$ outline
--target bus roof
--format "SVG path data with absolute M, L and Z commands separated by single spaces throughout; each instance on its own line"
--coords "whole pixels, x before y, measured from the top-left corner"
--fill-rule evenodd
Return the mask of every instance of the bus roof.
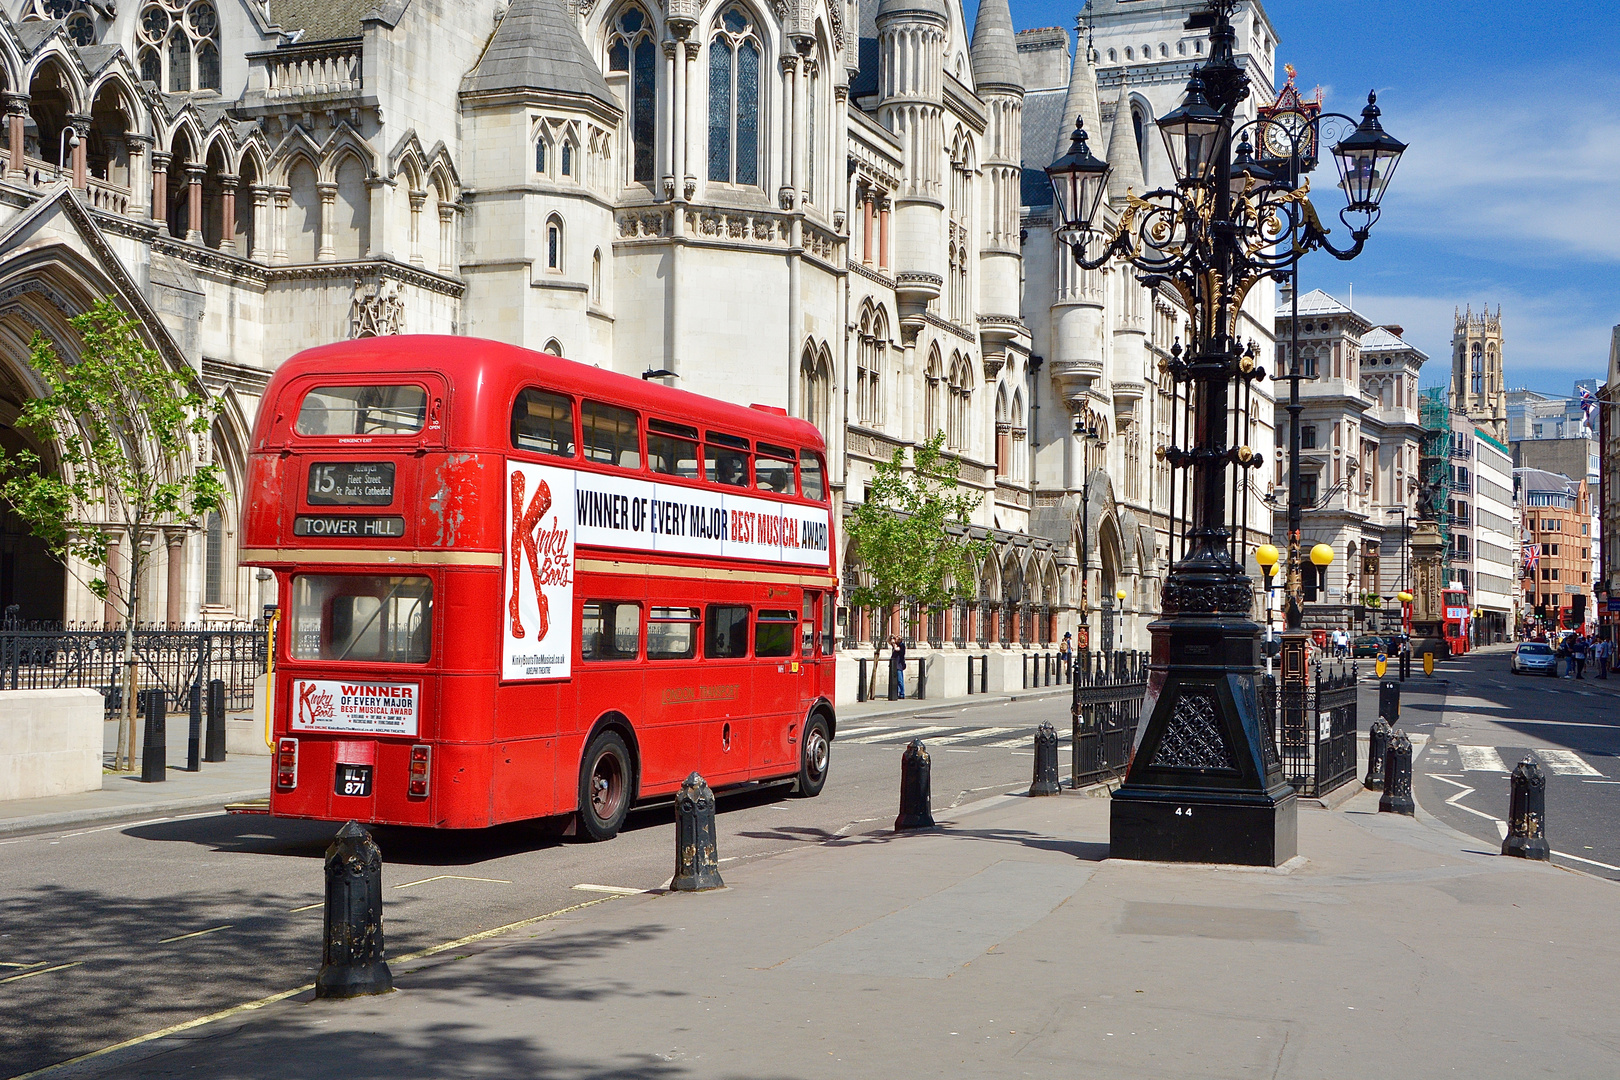
M 824 439 L 814 425 L 771 406 L 746 407 L 493 340 L 451 335 L 394 335 L 345 341 L 304 350 L 283 362 L 273 374 L 263 396 L 266 404 L 280 399 L 294 382 L 311 375 L 328 376 L 331 383 L 353 375 L 366 380 L 424 372 L 439 372 L 450 382 L 457 444 L 505 448 L 509 437 L 509 403 L 519 388 L 529 385 L 594 398 L 702 426 L 719 426 L 763 441 L 824 450 Z M 291 402 L 278 409 L 262 407 L 255 425 L 254 447 L 263 446 L 278 413 L 290 414 Z

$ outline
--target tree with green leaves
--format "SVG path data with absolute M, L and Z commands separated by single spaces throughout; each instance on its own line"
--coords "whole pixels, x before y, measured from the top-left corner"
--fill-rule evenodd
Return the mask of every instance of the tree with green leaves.
M 885 610 L 914 603 L 928 612 L 938 612 L 957 599 L 970 594 L 976 566 L 994 552 L 989 539 L 970 537 L 968 522 L 983 496 L 958 490 L 958 460 L 941 452 L 945 434 L 941 431 L 913 449 L 908 467 L 905 448 L 897 449 L 890 460 L 878 465 L 864 501 L 854 506 L 846 524 L 854 555 L 866 572 L 866 581 L 850 590 L 848 600 L 852 607 Z M 873 633 L 874 652 L 880 648 L 880 634 Z
M 133 638 L 141 582 L 152 553 L 146 542 L 160 526 L 193 525 L 200 515 L 219 508 L 225 491 L 217 465 L 195 463 L 192 439 L 206 438 L 217 406 L 198 380 L 175 372 L 145 340 L 140 324 L 106 297 L 68 322 L 81 339 L 77 357 L 64 359 L 45 335 L 36 333 L 30 345 L 30 361 L 46 392 L 24 403 L 16 425 L 55 450 L 56 470 L 49 470 L 39 454 L 27 448 L 8 454 L 0 449 L 0 495 L 58 561 L 104 602 L 113 597 L 122 603 L 125 663 L 117 768 L 133 768 L 136 673 Z M 110 539 L 119 533 L 128 535 L 127 588 L 119 590 L 106 571 Z M 79 574 L 79 566 L 102 569 L 88 580 Z

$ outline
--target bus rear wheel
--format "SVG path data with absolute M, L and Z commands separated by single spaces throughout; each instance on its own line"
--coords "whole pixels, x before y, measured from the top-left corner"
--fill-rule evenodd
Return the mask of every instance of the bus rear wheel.
M 631 755 L 623 737 L 616 731 L 606 730 L 599 733 L 591 740 L 582 759 L 581 766 L 578 815 L 581 835 L 592 842 L 612 839 L 620 830 L 631 806 Z
M 801 748 L 801 762 L 795 788 L 795 795 L 806 798 L 818 796 L 825 784 L 829 770 L 831 741 L 828 722 L 823 714 L 815 713 L 805 724 Z

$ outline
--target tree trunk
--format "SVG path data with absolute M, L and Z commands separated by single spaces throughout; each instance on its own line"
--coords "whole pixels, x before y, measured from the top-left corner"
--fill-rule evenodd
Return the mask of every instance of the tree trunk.
M 138 686 L 138 666 L 133 647 L 133 629 L 137 607 L 141 566 L 139 536 L 131 535 L 131 558 L 129 562 L 129 587 L 127 591 L 124 636 L 124 658 L 125 676 L 119 735 L 123 752 L 123 769 L 133 771 L 135 767 L 136 724 L 136 694 Z

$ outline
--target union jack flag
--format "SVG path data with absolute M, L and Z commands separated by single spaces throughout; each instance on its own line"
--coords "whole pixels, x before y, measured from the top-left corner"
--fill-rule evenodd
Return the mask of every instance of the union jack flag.
M 1523 558 L 1525 570 L 1529 573 L 1533 573 L 1539 564 L 1540 548 L 1538 543 L 1523 543 Z
M 1579 401 L 1583 416 L 1583 421 L 1589 425 L 1591 421 L 1591 414 L 1597 404 L 1596 398 L 1590 388 L 1582 387 L 1580 391 Z

